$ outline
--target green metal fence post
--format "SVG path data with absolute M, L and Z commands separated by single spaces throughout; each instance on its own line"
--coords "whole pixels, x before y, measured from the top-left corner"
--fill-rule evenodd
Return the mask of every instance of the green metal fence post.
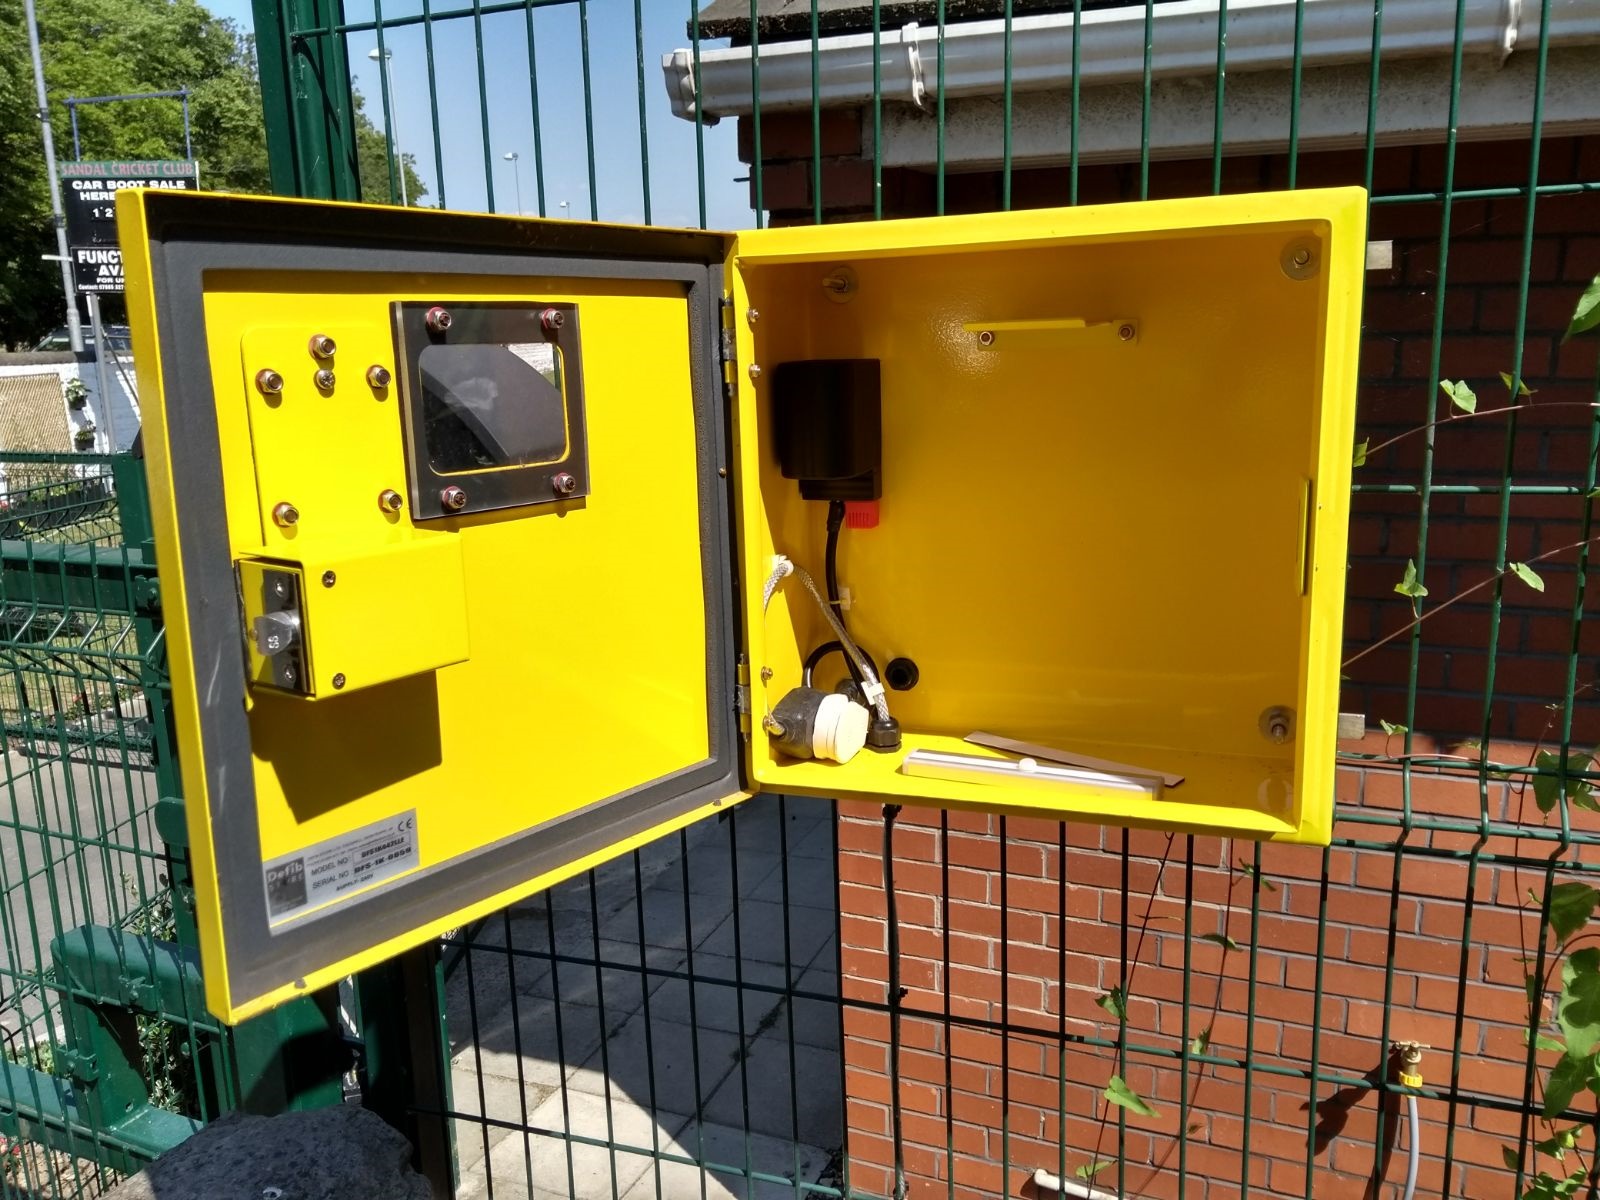
M 452 1132 L 445 1114 L 451 1107 L 448 1064 L 448 1038 L 444 1022 L 443 973 L 438 945 L 432 943 L 364 972 L 355 980 L 361 1036 L 364 1049 L 361 1076 L 364 1104 L 405 1135 L 414 1147 L 414 1163 L 440 1200 L 453 1196 L 455 1169 Z
M 272 187 L 279 194 L 330 199 L 359 199 L 359 183 L 355 143 L 354 105 L 343 36 L 334 31 L 343 16 L 340 0 L 253 0 L 256 41 Z

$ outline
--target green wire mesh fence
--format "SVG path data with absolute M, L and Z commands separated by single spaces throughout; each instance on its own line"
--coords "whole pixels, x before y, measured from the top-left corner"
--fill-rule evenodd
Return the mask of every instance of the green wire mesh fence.
M 4 730 L 4 790 L 0 810 L 0 929 L 5 949 L 0 1004 L 4 1043 L 6 1153 L 0 1187 L 7 1195 L 95 1196 L 140 1157 L 186 1137 L 202 1112 L 195 1067 L 218 1030 L 199 1004 L 179 1013 L 164 1012 L 155 982 L 164 969 L 188 969 L 168 960 L 176 935 L 171 862 L 158 827 L 154 745 L 160 713 L 152 710 L 149 691 L 163 664 L 151 612 L 155 573 L 139 548 L 143 482 L 136 463 L 95 455 L 0 453 L 0 673 L 0 721 Z M 125 1024 L 133 1039 L 120 1063 L 104 1054 L 98 1032 L 106 977 L 149 990 Z M 141 1108 L 142 1128 L 127 1128 L 121 1102 Z
M 169 712 L 163 634 L 142 463 L 131 456 L 0 452 L 0 723 L 4 733 L 0 831 L 0 1195 L 68 1200 L 97 1195 L 222 1112 L 242 1107 L 261 1112 L 339 1100 L 348 1057 L 326 1036 L 326 1016 L 316 1004 L 227 1031 L 204 1010 Z M 291 1045 L 319 1062 L 302 1068 Z
M 354 198 L 378 170 L 395 202 L 726 228 L 1359 183 L 1373 198 L 1346 637 L 1348 730 L 1334 846 L 1318 850 L 778 798 L 756 801 L 446 939 L 441 964 L 449 1068 L 403 1107 L 452 1131 L 456 1163 L 435 1176 L 462 1196 L 1412 1196 L 1594 1195 L 1599 962 L 1585 929 L 1595 906 L 1596 644 L 1586 591 L 1596 481 L 1596 340 L 1580 314 L 1600 260 L 1600 140 L 1593 135 L 1596 16 L 1578 0 L 1099 4 L 974 0 L 646 3 L 641 0 L 262 0 L 255 8 L 275 187 L 287 193 Z M 96 705 L 140 664 L 92 642 Z M 69 691 L 60 669 L 18 656 L 18 697 Z M 358 91 L 386 133 L 381 164 L 358 154 Z M 39 968 L 21 967 L 22 984 L 51 991 Z

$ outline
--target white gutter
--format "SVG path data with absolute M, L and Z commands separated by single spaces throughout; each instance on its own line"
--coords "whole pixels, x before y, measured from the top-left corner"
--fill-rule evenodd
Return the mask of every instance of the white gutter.
M 692 121 L 698 105 L 706 122 L 753 112 L 751 47 L 700 51 L 697 87 L 694 51 L 680 48 L 661 61 L 674 114 Z M 1152 78 L 1216 74 L 1218 0 L 1178 0 L 1153 7 L 1151 68 Z M 1084 12 L 1079 37 L 1080 83 L 1089 86 L 1142 80 L 1144 68 L 1146 11 L 1142 5 Z M 1225 64 L 1229 73 L 1287 67 L 1294 60 L 1296 0 L 1230 0 Z M 1064 13 L 1014 18 L 1011 28 L 1013 89 L 1020 92 L 1059 89 L 1071 85 L 1074 16 Z M 1371 61 L 1374 0 L 1303 0 L 1302 63 L 1310 67 Z M 945 97 L 1000 94 L 1005 76 L 1006 24 L 1002 19 L 949 24 L 945 31 Z M 926 107 L 937 83 L 938 30 L 913 24 L 881 34 L 878 49 L 883 99 Z M 1463 52 L 1503 62 L 1514 50 L 1538 45 L 1541 0 L 1461 0 Z M 1381 52 L 1384 60 L 1452 55 L 1455 43 L 1456 6 L 1440 0 L 1387 0 L 1382 11 Z M 873 97 L 874 38 L 869 33 L 822 38 L 815 45 L 819 105 L 824 108 L 869 104 Z M 812 107 L 813 42 L 804 39 L 760 46 L 760 102 L 763 113 Z M 1600 43 L 1600 4 L 1593 0 L 1545 0 L 1551 45 Z

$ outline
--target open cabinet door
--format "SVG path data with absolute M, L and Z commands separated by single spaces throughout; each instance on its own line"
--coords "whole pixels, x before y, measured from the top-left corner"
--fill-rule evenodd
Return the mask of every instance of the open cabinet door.
M 852 686 L 834 622 L 793 582 L 763 595 L 775 554 L 837 587 L 839 618 L 887 683 L 884 743 L 840 762 L 794 754 L 780 737 L 752 735 L 748 781 L 761 791 L 875 799 L 1248 838 L 1325 844 L 1330 840 L 1367 194 L 1355 187 L 740 232 L 729 280 L 736 350 L 737 512 L 752 715 L 768 728 L 800 697 Z M 845 528 L 828 532 L 834 502 L 847 510 Z
M 413 946 L 707 813 L 739 793 L 723 401 L 716 341 L 725 237 L 254 198 L 123 192 L 119 206 L 208 1002 L 229 1023 Z

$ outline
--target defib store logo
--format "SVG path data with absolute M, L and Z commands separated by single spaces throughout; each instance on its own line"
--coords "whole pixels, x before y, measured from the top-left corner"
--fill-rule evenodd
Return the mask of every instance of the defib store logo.
M 275 917 L 304 906 L 308 902 L 304 858 L 296 858 L 286 862 L 267 867 L 265 877 L 269 911 L 269 917 Z

